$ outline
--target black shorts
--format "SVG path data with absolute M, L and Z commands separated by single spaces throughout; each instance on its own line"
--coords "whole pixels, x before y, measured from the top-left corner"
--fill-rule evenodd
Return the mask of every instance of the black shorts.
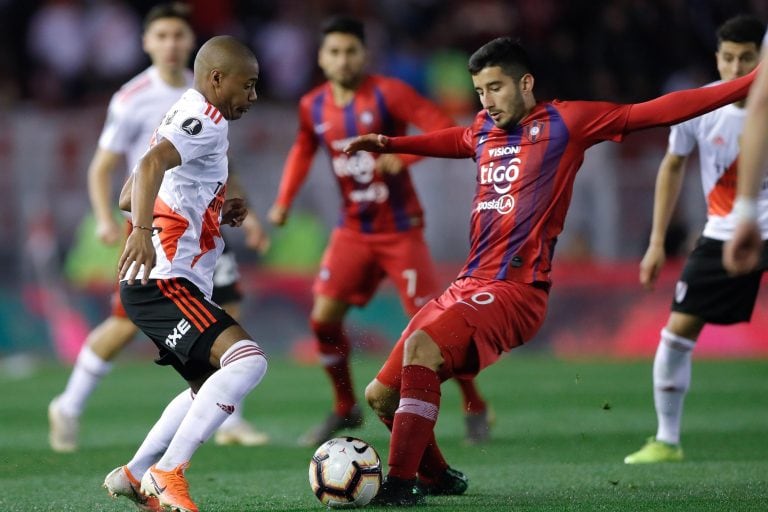
M 242 301 L 243 296 L 240 290 L 238 283 L 240 276 L 238 270 L 236 261 L 233 253 L 228 250 L 225 245 L 224 251 L 217 260 L 214 271 L 213 282 L 214 285 L 211 298 L 216 304 L 223 305 Z
M 159 356 L 155 363 L 162 365 L 171 365 L 188 381 L 203 377 L 216 369 L 209 361 L 211 346 L 221 332 L 237 323 L 225 311 L 205 298 L 201 291 L 187 279 L 179 278 L 157 280 L 152 278 L 145 286 L 139 280 L 130 286 L 124 281 L 120 283 L 120 298 L 130 320 L 135 324 L 152 340 L 159 350 Z
M 722 251 L 724 242 L 701 236 L 686 263 L 679 281 L 676 284 L 672 307 L 672 311 L 693 315 L 708 323 L 725 325 L 749 321 L 753 311 L 762 275 L 768 261 L 767 253 L 764 247 L 760 270 L 741 276 L 729 276 L 722 265 Z

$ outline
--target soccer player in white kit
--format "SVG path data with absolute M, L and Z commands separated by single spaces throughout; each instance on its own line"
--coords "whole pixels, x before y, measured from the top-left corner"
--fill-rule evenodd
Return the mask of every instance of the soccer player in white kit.
M 625 457 L 624 462 L 628 464 L 671 462 L 683 460 L 680 433 L 684 399 L 691 382 L 692 351 L 703 327 L 708 323 L 725 325 L 749 321 L 754 307 L 764 266 L 751 273 L 736 277 L 728 274 L 722 264 L 723 244 L 734 232 L 737 217 L 733 213 L 739 143 L 746 115 L 744 100 L 723 107 L 673 127 L 669 139 L 669 146 L 657 176 L 652 230 L 649 246 L 640 265 L 640 282 L 648 288 L 652 288 L 665 261 L 664 245 L 665 235 L 682 185 L 685 164 L 694 147 L 698 146 L 702 182 L 707 205 L 707 223 L 677 282 L 668 322 L 663 329 L 653 365 L 653 391 L 658 423 L 657 433 L 638 451 Z M 718 47 L 716 54 L 717 67 L 722 81 L 727 81 L 746 75 L 758 65 L 761 40 L 766 26 L 753 16 L 737 16 L 726 21 L 717 31 Z M 763 239 L 768 238 L 768 192 L 764 187 L 760 193 L 759 206 Z
M 259 67 L 252 51 L 230 36 L 215 36 L 199 49 L 194 66 L 194 85 L 170 109 L 156 131 L 149 148 L 121 193 L 120 207 L 131 210 L 132 229 L 119 262 L 120 296 L 129 318 L 153 341 L 159 352 L 158 364 L 172 366 L 190 385 L 170 402 L 130 462 L 111 471 L 103 483 L 111 495 L 126 497 L 144 509 L 197 512 L 184 473 L 193 454 L 238 407 L 246 395 L 262 380 L 267 368 L 266 357 L 257 343 L 233 318 L 211 300 L 214 266 L 224 247 L 219 225 L 239 226 L 247 214 L 244 199 L 225 199 L 228 174 L 228 121 L 239 119 L 255 101 Z
M 112 175 L 123 159 L 131 171 L 146 151 L 154 130 L 168 110 L 192 84 L 192 73 L 186 66 L 195 43 L 189 17 L 189 9 L 181 3 L 155 5 L 145 17 L 143 45 L 152 62 L 151 66 L 125 84 L 111 99 L 106 122 L 98 142 L 98 147 L 89 168 L 89 193 L 97 224 L 96 234 L 105 244 L 115 244 L 121 240 L 125 229 L 114 220 L 111 187 Z M 116 291 L 113 297 L 110 316 L 90 332 L 82 348 L 64 391 L 49 404 L 49 442 L 52 449 L 59 452 L 74 452 L 78 445 L 79 420 L 88 399 L 112 366 L 111 362 L 134 338 L 138 329 L 127 317 Z M 219 258 L 216 271 L 214 299 L 236 318 L 241 298 L 237 285 L 237 271 L 232 255 Z M 257 430 L 242 417 L 242 412 L 239 407 L 216 434 L 217 444 L 261 445 L 268 441 L 267 435 Z M 243 224 L 258 245 L 266 240 L 257 217 L 251 213 Z

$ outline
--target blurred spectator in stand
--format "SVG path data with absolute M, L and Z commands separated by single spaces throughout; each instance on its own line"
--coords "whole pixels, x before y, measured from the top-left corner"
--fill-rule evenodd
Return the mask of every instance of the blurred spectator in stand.
M 280 100 L 293 100 L 301 96 L 309 87 L 313 77 L 315 56 L 314 51 L 315 43 L 308 29 L 313 23 L 302 15 L 303 2 L 296 0 L 286 0 L 280 4 L 276 11 L 274 18 L 262 26 L 250 31 L 252 35 L 251 46 L 257 49 L 263 74 L 261 86 L 269 97 Z
M 27 44 L 29 53 L 38 66 L 33 73 L 31 89 L 42 99 L 53 102 L 64 102 L 79 97 L 83 89 L 83 82 L 88 59 L 88 39 L 82 35 L 86 33 L 86 14 L 81 2 L 74 0 L 48 0 L 33 16 L 30 22 Z
M 121 0 L 108 0 L 95 3 L 88 12 L 87 21 L 87 33 L 89 54 L 88 65 L 94 74 L 94 79 L 98 80 L 103 86 L 113 89 L 124 82 L 128 78 L 133 75 L 135 70 L 143 64 L 143 54 L 140 42 L 142 33 L 140 20 L 136 12 Z

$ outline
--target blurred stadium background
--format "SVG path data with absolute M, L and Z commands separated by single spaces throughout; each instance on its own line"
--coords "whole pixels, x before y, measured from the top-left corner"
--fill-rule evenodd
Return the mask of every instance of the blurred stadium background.
M 714 31 L 721 22 L 737 13 L 752 13 L 768 20 L 768 4 L 763 0 L 538 0 L 534 2 L 505 0 L 257 0 L 192 1 L 198 41 L 223 33 L 236 35 L 252 45 L 263 67 L 259 101 L 248 116 L 231 127 L 232 159 L 254 207 L 262 220 L 274 197 L 284 159 L 295 134 L 297 98 L 322 78 L 315 64 L 318 20 L 343 11 L 366 20 L 372 71 L 400 77 L 441 104 L 462 123 L 478 108 L 466 68 L 466 59 L 477 46 L 498 35 L 517 34 L 535 58 L 537 98 L 588 99 L 633 102 L 716 79 Z M 0 274 L 0 357 L 9 361 L 0 372 L 21 371 L 23 361 L 53 358 L 72 360 L 89 328 L 107 315 L 117 251 L 102 247 L 94 238 L 86 189 L 86 173 L 105 115 L 108 100 L 115 88 L 149 64 L 139 45 L 142 17 L 155 2 L 111 0 L 0 0 Z M 655 173 L 665 149 L 667 129 L 633 135 L 622 145 L 606 143 L 590 150 L 575 189 L 572 207 L 556 255 L 551 308 L 543 330 L 528 349 L 570 356 L 650 357 L 655 349 L 681 262 L 703 225 L 705 211 L 698 174 L 692 164 L 669 238 L 670 262 L 656 292 L 644 292 L 637 282 L 637 268 L 649 234 Z M 316 264 L 338 212 L 339 198 L 326 159 L 319 155 L 287 228 L 271 232 L 274 246 L 263 259 L 247 251 L 236 230 L 227 232 L 243 273 L 245 325 L 270 352 L 308 357 L 310 288 Z M 474 187 L 474 168 L 469 161 L 427 160 L 416 165 L 413 174 L 427 213 L 427 238 L 447 284 L 466 256 L 469 207 Z M 768 301 L 761 297 L 751 325 L 705 329 L 696 356 L 767 356 Z M 393 291 L 386 288 L 367 309 L 352 314 L 350 326 L 358 346 L 386 351 L 406 322 Z M 135 343 L 132 353 L 151 354 L 151 344 Z

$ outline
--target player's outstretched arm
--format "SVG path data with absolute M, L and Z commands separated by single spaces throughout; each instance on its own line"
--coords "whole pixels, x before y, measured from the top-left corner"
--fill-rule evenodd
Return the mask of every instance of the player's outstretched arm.
M 747 75 L 733 80 L 709 87 L 704 87 L 673 92 L 646 102 L 631 105 L 627 119 L 625 133 L 646 128 L 676 124 L 745 98 L 755 77 L 758 68 Z
M 145 272 L 141 278 L 142 284 L 147 284 L 150 272 L 155 262 L 155 253 L 151 238 L 153 231 L 153 207 L 160 188 L 165 171 L 174 167 L 181 165 L 181 158 L 177 150 L 169 140 L 164 139 L 149 150 L 141 159 L 134 174 L 131 195 L 131 209 L 133 228 L 127 239 L 123 253 L 119 261 L 118 268 L 120 279 L 127 278 L 129 284 L 133 284 L 143 264 Z

